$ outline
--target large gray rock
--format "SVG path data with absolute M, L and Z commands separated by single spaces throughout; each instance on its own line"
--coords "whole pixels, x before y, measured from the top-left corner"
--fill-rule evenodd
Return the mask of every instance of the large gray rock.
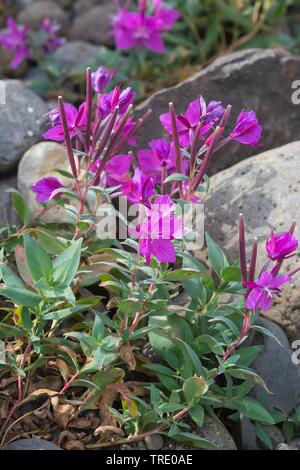
M 41 0 L 30 4 L 21 11 L 18 16 L 18 22 L 28 24 L 31 28 L 38 29 L 45 18 L 49 18 L 50 20 L 57 21 L 64 29 L 68 23 L 68 16 L 66 12 L 54 1 L 48 0 Z
M 246 221 L 247 243 L 249 249 L 255 235 L 259 242 L 258 264 L 260 268 L 265 262 L 264 248 L 266 240 L 269 236 L 272 228 L 280 232 L 288 229 L 293 221 L 300 222 L 299 216 L 300 194 L 299 190 L 300 176 L 299 156 L 300 152 L 300 142 L 295 142 L 279 148 L 266 152 L 244 161 L 226 170 L 215 175 L 211 179 L 211 187 L 210 192 L 205 199 L 205 221 L 206 229 L 210 234 L 220 245 L 232 260 L 238 258 L 238 231 L 237 222 L 239 213 L 243 212 Z M 285 263 L 286 268 L 296 264 L 297 258 L 292 258 Z M 300 236 L 300 225 L 296 230 L 296 235 Z
M 88 43 L 84 41 L 68 41 L 65 45 L 61 47 L 56 50 L 52 57 L 54 62 L 56 62 L 59 66 L 64 72 L 74 69 L 79 70 L 84 74 L 84 68 L 90 66 L 96 65 L 99 61 L 101 50 L 100 48 Z
M 106 2 L 102 4 L 80 12 L 80 13 L 75 19 L 70 32 L 70 39 L 77 39 L 89 41 L 96 44 L 108 46 L 112 46 L 114 42 L 112 35 L 112 23 L 110 17 L 115 11 L 115 7 L 114 2 Z
M 17 179 L 16 175 L 12 175 L 7 177 L 0 179 L 0 193 L 1 197 L 0 212 L 0 227 L 2 223 L 3 224 L 14 224 L 18 221 L 14 211 L 12 207 L 12 200 L 11 193 L 5 192 L 6 190 L 14 188 L 15 190 L 17 187 Z
M 300 366 L 293 364 L 292 359 L 293 352 L 290 347 L 288 339 L 282 329 L 274 323 L 269 320 L 261 317 L 258 324 L 271 331 L 281 344 L 281 346 L 272 338 L 268 336 L 263 337 L 260 333 L 256 336 L 262 341 L 264 346 L 263 350 L 259 356 L 251 366 L 264 380 L 268 388 L 273 395 L 267 394 L 262 387 L 255 386 L 251 393 L 254 398 L 266 406 L 272 408 L 276 407 L 290 414 L 300 402 Z
M 24 196 L 29 206 L 32 215 L 36 216 L 40 213 L 42 206 L 35 201 L 35 195 L 32 190 L 32 185 L 41 179 L 50 176 L 58 178 L 63 184 L 70 184 L 70 180 L 65 179 L 53 171 L 56 168 L 68 170 L 70 169 L 66 150 L 63 146 L 53 142 L 42 142 L 30 148 L 21 159 L 18 170 L 18 189 Z M 66 220 L 66 214 L 63 208 L 56 206 L 54 208 L 48 211 L 45 220 L 50 221 L 59 221 Z
M 48 441 L 42 439 L 34 438 L 29 438 L 27 439 L 22 439 L 18 441 L 16 441 L 8 445 L 4 450 L 19 451 L 61 451 L 62 449 L 54 444 Z
M 211 174 L 233 165 L 243 159 L 261 151 L 276 147 L 299 138 L 300 106 L 292 104 L 292 82 L 300 78 L 300 57 L 291 55 L 280 50 L 249 49 L 224 56 L 194 76 L 174 87 L 159 91 L 139 107 L 140 114 L 150 107 L 154 112 L 144 126 L 139 143 L 140 147 L 146 146 L 149 138 L 157 138 L 163 135 L 165 131 L 160 124 L 159 115 L 168 112 L 168 102 L 173 101 L 177 113 L 186 111 L 187 104 L 201 94 L 207 100 L 221 100 L 224 105 L 231 104 L 233 108 L 232 117 L 228 126 L 229 132 L 233 127 L 238 113 L 243 109 L 256 111 L 264 130 L 262 138 L 262 147 L 255 149 L 236 144 L 232 144 L 222 151 L 212 163 L 210 170 Z
M 47 105 L 37 96 L 23 85 L 21 81 L 15 80 L 5 80 L 4 82 L 6 89 L 6 104 L 0 104 L 0 175 L 14 168 L 25 151 L 42 137 L 42 129 L 43 117 L 47 110 Z

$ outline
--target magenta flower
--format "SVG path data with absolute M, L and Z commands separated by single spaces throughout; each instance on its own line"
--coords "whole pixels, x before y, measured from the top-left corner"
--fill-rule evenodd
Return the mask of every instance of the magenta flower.
M 135 173 L 133 178 L 127 181 L 127 182 L 123 187 L 123 193 L 128 199 L 132 204 L 143 204 L 149 207 L 150 203 L 150 198 L 155 195 L 154 182 L 152 178 L 146 176 L 140 169 L 136 169 Z
M 86 103 L 83 103 L 78 109 L 69 103 L 65 103 L 65 107 L 66 117 L 71 139 L 77 135 L 85 129 L 86 115 Z M 56 108 L 49 113 L 48 114 L 52 126 L 43 136 L 45 140 L 61 141 L 65 141 L 64 131 L 60 117 L 60 112 L 58 108 Z
M 130 132 L 136 125 L 136 124 L 133 119 L 134 119 L 131 115 L 127 120 L 121 135 L 123 138 L 127 137 Z M 131 145 L 131 146 L 135 147 L 137 143 L 137 140 L 135 135 L 133 135 L 127 140 L 127 144 Z M 114 129 L 114 133 L 115 131 L 116 133 L 120 126 L 120 122 L 122 121 L 118 121 L 115 126 Z
M 253 146 L 258 146 L 262 133 L 262 128 L 257 119 L 255 112 L 252 111 L 248 112 L 242 111 L 238 117 L 236 126 L 230 135 L 231 139 L 232 139 L 246 145 Z
M 170 144 L 167 140 L 163 139 L 156 140 L 152 140 L 149 144 L 150 149 L 143 149 L 138 152 L 138 159 L 141 167 L 143 171 L 147 176 L 156 177 L 160 177 L 161 175 L 162 167 L 165 167 L 168 173 L 176 171 L 176 165 L 174 152 Z
M 176 250 L 172 243 L 173 240 L 177 238 L 182 238 L 183 234 L 183 229 L 181 221 L 174 216 L 175 206 L 170 197 L 171 196 L 158 196 L 147 212 L 145 220 L 137 227 L 136 232 L 139 239 L 139 253 L 145 257 L 147 264 L 150 264 L 151 258 L 153 256 L 157 258 L 159 262 L 176 263 Z
M 57 48 L 62 47 L 65 43 L 65 39 L 58 36 L 57 34 L 60 29 L 61 29 L 61 25 L 55 21 L 51 21 L 49 18 L 45 18 L 41 25 L 41 29 L 45 34 L 45 38 L 42 46 L 44 50 L 45 53 L 53 53 Z
M 273 277 L 272 273 L 268 272 L 263 272 L 259 278 L 256 282 L 244 282 L 243 286 L 251 289 L 251 290 L 248 296 L 246 304 L 247 308 L 255 311 L 260 310 L 264 312 L 268 311 L 272 305 L 274 296 L 280 296 L 281 292 L 280 287 L 285 284 L 291 281 L 291 277 L 287 275 L 281 275 L 275 278 Z
M 183 147 L 188 147 L 191 142 L 191 136 L 195 131 L 200 121 L 203 123 L 200 138 L 201 139 L 211 130 L 214 125 L 224 113 L 225 111 L 220 102 L 213 101 L 207 106 L 205 101 L 201 95 L 200 97 L 190 103 L 186 112 L 184 115 L 178 115 L 176 118 L 177 127 L 179 136 L 180 145 Z M 160 121 L 168 133 L 169 136 L 172 136 L 172 129 L 170 113 L 160 115 Z
M 36 195 L 36 201 L 39 203 L 45 203 L 49 201 L 54 191 L 64 187 L 60 181 L 57 178 L 53 177 L 48 177 L 40 180 L 32 186 L 32 190 Z M 59 197 L 59 193 L 58 192 L 55 197 Z
M 154 1 L 154 15 L 147 15 L 147 0 L 139 0 L 138 11 L 129 11 L 123 8 L 117 3 L 118 12 L 113 18 L 113 30 L 117 49 L 130 49 L 135 48 L 138 50 L 145 48 L 157 53 L 164 53 L 165 47 L 162 35 L 164 31 L 170 30 L 181 14 L 175 10 L 163 7 L 162 1 Z
M 122 185 L 127 183 L 128 179 L 128 174 L 130 170 L 131 164 L 131 159 L 130 155 L 126 154 L 122 155 L 116 155 L 105 165 L 103 173 L 101 176 L 101 184 L 105 187 L 112 187 Z M 91 167 L 90 171 L 93 173 L 96 173 L 100 165 L 100 160 L 99 160 Z
M 11 67 L 15 70 L 19 68 L 22 63 L 25 59 L 31 59 L 31 53 L 28 46 L 27 36 L 29 31 L 29 25 L 18 25 L 11 16 L 7 21 L 7 30 L 0 34 L 0 45 L 5 49 L 13 51 L 15 54 L 13 59 L 11 63 Z
M 287 258 L 292 255 L 298 247 L 299 243 L 295 236 L 289 232 L 285 232 L 279 235 L 275 235 L 272 230 L 271 237 L 266 244 L 266 250 L 269 258 L 273 261 L 283 260 Z
M 161 0 L 154 0 L 154 10 L 158 28 L 162 30 L 171 30 L 175 24 L 181 16 L 181 14 L 178 10 L 169 8 L 165 6 L 163 1 Z
M 92 74 L 92 79 L 94 91 L 99 94 L 103 92 L 103 91 L 110 83 L 114 75 L 114 70 L 110 69 L 108 69 L 104 66 L 102 66 L 98 68 L 96 72 Z
M 136 93 L 129 87 L 123 90 L 118 85 L 114 90 L 109 93 L 102 95 L 99 106 L 103 118 L 107 117 L 111 113 L 112 113 L 117 106 L 119 106 L 120 114 L 124 114 L 127 110 L 129 106 L 133 101 L 136 95 Z

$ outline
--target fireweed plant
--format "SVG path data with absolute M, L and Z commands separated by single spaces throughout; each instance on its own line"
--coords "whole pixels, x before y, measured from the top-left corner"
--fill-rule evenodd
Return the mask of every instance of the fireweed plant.
M 13 55 L 11 66 L 12 70 L 17 70 L 27 61 L 41 62 L 44 55 L 53 53 L 58 48 L 64 44 L 65 40 L 57 35 L 60 29 L 59 24 L 46 18 L 43 21 L 40 26 L 38 31 L 31 31 L 28 25 L 17 24 L 12 17 L 9 17 L 7 21 L 6 28 L 0 35 L 0 45 L 4 50 L 11 51 Z
M 254 332 L 271 334 L 256 323 L 261 311 L 265 312 L 300 268 L 280 274 L 285 259 L 295 255 L 298 248 L 294 224 L 283 234 L 272 233 L 266 244 L 266 264 L 257 267 L 257 241 L 254 240 L 249 259 L 246 253 L 244 220 L 241 214 L 238 223 L 240 259 L 232 264 L 207 233 L 206 240 L 209 261 L 205 264 L 194 258 L 187 248 L 187 233 L 183 218 L 178 216 L 177 208 L 200 204 L 209 186 L 207 170 L 211 160 L 232 139 L 244 145 L 259 145 L 262 129 L 253 111 L 241 111 L 234 129 L 227 130 L 231 107 L 214 101 L 207 104 L 202 97 L 195 98 L 184 114 L 177 114 L 171 102 L 167 113 L 159 117 L 166 135 L 163 139 L 150 141 L 148 149 L 135 151 L 136 137 L 149 113 L 136 122 L 133 111 L 134 92 L 117 86 L 110 92 L 105 91 L 112 77 L 111 71 L 102 67 L 94 74 L 87 70 L 86 100 L 78 109 L 58 98 L 58 107 L 48 114 L 50 125 L 44 136 L 65 146 L 70 170 L 55 169 L 60 176 L 41 179 L 32 188 L 41 207 L 40 215 L 33 218 L 23 197 L 14 190 L 12 195 L 14 206 L 24 225 L 15 232 L 9 227 L 1 228 L 0 275 L 1 308 L 0 338 L 4 343 L 4 353 L 1 357 L 1 446 L 13 440 L 20 431 L 23 419 L 31 415 L 48 406 L 56 415 L 60 408 L 64 415 L 63 428 L 75 426 L 79 418 L 92 416 L 84 442 L 86 450 L 142 440 L 148 436 L 159 433 L 193 447 L 215 449 L 215 445 L 200 437 L 196 428 L 202 427 L 206 415 L 229 424 L 242 413 L 255 423 L 258 435 L 271 447 L 266 426 L 284 421 L 286 417 L 281 411 L 271 409 L 249 396 L 252 386 L 259 384 L 270 394 L 264 381 L 249 367 L 263 347 L 250 344 Z M 103 239 L 98 216 L 103 207 L 127 225 L 127 239 Z M 117 202 L 120 195 L 140 210 L 136 224 L 121 215 Z M 48 224 L 43 217 L 55 206 L 65 210 L 67 221 Z M 52 388 L 34 389 L 35 379 L 41 376 L 58 379 Z

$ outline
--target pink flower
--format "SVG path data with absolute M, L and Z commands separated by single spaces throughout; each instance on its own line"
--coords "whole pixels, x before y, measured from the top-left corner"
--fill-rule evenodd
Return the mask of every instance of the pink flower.
M 146 175 L 153 177 L 160 177 L 163 165 L 166 168 L 168 173 L 176 171 L 176 165 L 174 152 L 170 144 L 167 140 L 163 139 L 156 140 L 152 140 L 149 144 L 150 149 L 146 149 L 138 151 L 138 159 L 142 169 Z
M 122 155 L 116 155 L 105 165 L 103 175 L 101 175 L 101 184 L 106 187 L 112 187 L 127 183 L 128 179 L 128 174 L 130 169 L 131 163 L 131 159 L 130 155 L 126 154 Z M 96 173 L 100 165 L 99 159 L 91 168 L 90 170 L 92 173 Z
M 23 61 L 31 58 L 31 53 L 29 49 L 28 44 L 27 38 L 29 30 L 29 25 L 18 25 L 11 16 L 7 21 L 7 30 L 3 32 L 0 36 L 0 45 L 5 49 L 13 51 L 15 55 L 11 63 L 11 67 L 15 70 L 19 68 Z
M 44 50 L 45 53 L 50 53 L 54 52 L 57 48 L 62 47 L 65 43 L 65 39 L 58 36 L 57 35 L 58 31 L 61 29 L 61 25 L 55 21 L 51 21 L 49 18 L 45 18 L 42 24 L 41 25 L 41 29 L 45 34 L 45 38 L 42 46 Z
M 92 74 L 92 79 L 94 91 L 99 94 L 103 92 L 103 91 L 110 83 L 114 75 L 114 70 L 108 69 L 104 66 L 102 66 L 98 68 L 96 72 Z
M 133 101 L 136 95 L 136 93 L 129 87 L 123 90 L 118 85 L 114 90 L 109 93 L 102 95 L 99 106 L 103 118 L 107 117 L 111 113 L 112 113 L 117 106 L 119 106 L 120 114 L 124 114 L 127 110 L 129 106 Z
M 83 103 L 78 109 L 69 103 L 65 103 L 65 107 L 66 117 L 71 139 L 77 135 L 85 129 L 86 114 L 86 103 Z M 59 108 L 56 108 L 49 113 L 48 114 L 52 126 L 43 136 L 45 140 L 61 141 L 65 141 L 64 130 L 61 121 Z
M 159 262 L 176 263 L 176 250 L 172 243 L 175 238 L 182 238 L 183 234 L 183 229 L 181 221 L 174 216 L 175 206 L 170 197 L 171 196 L 158 196 L 147 212 L 145 220 L 137 227 L 136 232 L 139 239 L 139 253 L 145 257 L 147 264 L 150 264 L 151 258 L 153 256 L 157 258 Z
M 180 144 L 183 147 L 187 147 L 190 145 L 191 133 L 194 133 L 200 121 L 203 123 L 200 138 L 201 139 L 210 131 L 219 118 L 223 115 L 225 111 L 220 102 L 213 101 L 207 106 L 205 101 L 201 95 L 200 97 L 191 102 L 185 114 L 176 116 L 176 120 Z M 160 120 L 170 137 L 172 134 L 172 129 L 170 113 L 160 115 Z
M 113 18 L 113 30 L 117 49 L 130 49 L 135 48 L 138 50 L 145 48 L 157 53 L 162 53 L 165 49 L 164 42 L 162 36 L 163 32 L 171 29 L 181 14 L 175 10 L 167 8 L 163 8 L 162 2 L 158 1 L 154 2 L 154 15 L 147 15 L 147 1 L 141 0 L 139 3 L 139 11 L 129 11 L 117 5 L 118 10 L 116 15 Z
M 280 287 L 286 283 L 291 282 L 291 277 L 287 275 L 281 275 L 275 278 L 273 277 L 272 273 L 268 272 L 263 272 L 259 278 L 256 282 L 244 282 L 243 286 L 251 289 L 251 290 L 248 296 L 246 304 L 247 308 L 255 311 L 260 310 L 263 312 L 265 312 L 269 310 L 273 303 L 274 295 L 280 296 L 281 292 Z
M 262 128 L 257 119 L 255 112 L 252 111 L 248 112 L 242 111 L 238 117 L 236 126 L 230 135 L 231 139 L 232 139 L 246 145 L 253 146 L 258 146 L 262 133 Z
M 40 180 L 36 183 L 31 188 L 34 193 L 36 193 L 36 201 L 39 203 L 45 203 L 49 201 L 53 192 L 59 189 L 64 187 L 60 181 L 57 178 L 53 177 L 48 177 Z M 59 196 L 59 192 L 56 196 L 57 197 Z
M 150 207 L 150 198 L 155 195 L 154 182 L 152 178 L 146 176 L 140 169 L 136 169 L 135 173 L 133 178 L 127 181 L 127 182 L 123 187 L 123 193 L 128 199 L 132 204 L 143 204 Z
M 289 232 L 285 232 L 279 235 L 275 235 L 272 230 L 271 237 L 266 244 L 266 250 L 269 258 L 274 261 L 283 260 L 292 255 L 298 247 L 299 243 L 295 236 Z

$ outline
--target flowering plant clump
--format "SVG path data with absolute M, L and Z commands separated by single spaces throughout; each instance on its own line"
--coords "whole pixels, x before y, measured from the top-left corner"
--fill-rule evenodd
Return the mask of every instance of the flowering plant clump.
M 298 242 L 294 234 L 295 224 L 284 234 L 272 234 L 266 245 L 268 261 L 257 274 L 257 240 L 253 244 L 249 264 L 246 257 L 244 220 L 241 214 L 239 222 L 240 260 L 231 264 L 210 236 L 205 234 L 208 263 L 201 262 L 190 253 L 190 243 L 199 240 L 201 224 L 189 225 L 185 209 L 198 211 L 209 187 L 209 179 L 206 175 L 211 159 L 232 139 L 247 145 L 259 145 L 262 129 L 254 112 L 241 112 L 234 129 L 227 129 L 231 106 L 224 107 L 218 102 L 205 103 L 203 97 L 195 98 L 185 114 L 177 114 L 172 103 L 160 119 L 167 134 L 164 139 L 149 142 L 149 149 L 136 151 L 136 137 L 149 113 L 136 121 L 133 114 L 134 94 L 130 88 L 115 87 L 111 92 L 105 92 L 113 74 L 102 67 L 94 76 L 88 68 L 86 75 L 86 100 L 78 109 L 58 98 L 58 107 L 49 113 L 49 128 L 43 137 L 60 142 L 65 146 L 69 170 L 55 169 L 59 177 L 44 178 L 31 187 L 42 207 L 39 215 L 32 217 L 26 202 L 20 193 L 13 191 L 13 204 L 24 225 L 13 234 L 9 228 L 1 230 L 0 271 L 0 338 L 5 344 L 5 357 L 0 364 L 2 421 L 1 441 L 2 445 L 23 433 L 37 433 L 42 422 L 50 439 L 53 420 L 62 431 L 58 441 L 66 448 L 95 449 L 142 440 L 158 432 L 192 447 L 214 449 L 216 445 L 199 436 L 197 429 L 203 426 L 206 415 L 232 423 L 241 413 L 256 423 L 257 431 L 269 445 L 267 426 L 285 420 L 286 416 L 276 410 L 268 409 L 248 395 L 253 386 L 259 384 L 269 392 L 265 383 L 250 367 L 262 348 L 251 344 L 251 333 L 258 331 L 271 334 L 256 324 L 260 313 L 271 306 L 273 299 L 300 268 L 279 275 L 284 260 L 296 253 Z M 65 212 L 64 222 L 47 223 L 44 217 L 55 205 Z M 121 210 L 124 202 L 129 204 L 129 214 Z M 25 419 L 28 412 L 35 417 L 29 422 Z M 78 438 L 75 429 L 85 430 Z
M 39 62 L 42 54 L 48 54 L 53 53 L 56 49 L 64 44 L 64 39 L 57 35 L 60 29 L 60 25 L 57 23 L 45 18 L 40 27 L 38 32 L 30 31 L 29 25 L 20 25 L 16 23 L 12 17 L 9 17 L 6 26 L 6 30 L 0 34 L 0 46 L 4 49 L 12 52 L 13 56 L 11 67 L 13 70 L 17 70 L 26 61 L 35 61 Z

